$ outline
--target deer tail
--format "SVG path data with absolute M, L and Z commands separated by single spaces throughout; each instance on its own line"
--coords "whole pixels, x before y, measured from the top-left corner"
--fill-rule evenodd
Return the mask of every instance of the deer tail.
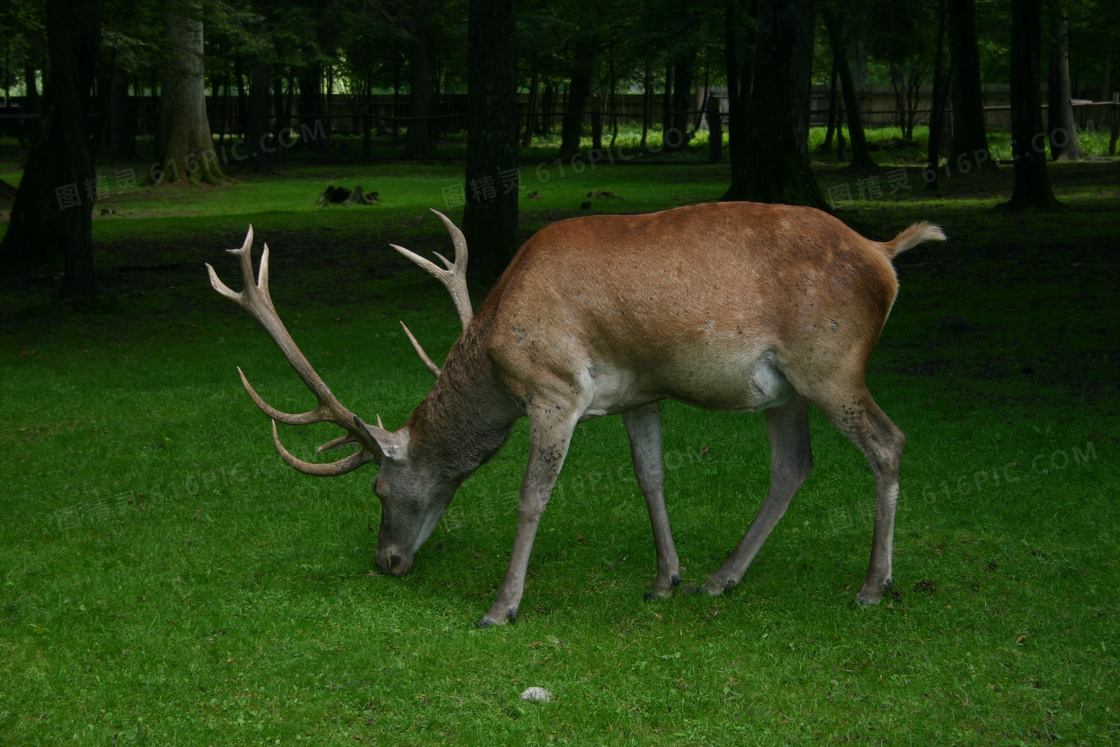
M 922 243 L 929 241 L 945 241 L 946 237 L 941 228 L 928 222 L 919 222 L 912 225 L 900 233 L 891 241 L 879 244 L 888 258 L 892 258 Z

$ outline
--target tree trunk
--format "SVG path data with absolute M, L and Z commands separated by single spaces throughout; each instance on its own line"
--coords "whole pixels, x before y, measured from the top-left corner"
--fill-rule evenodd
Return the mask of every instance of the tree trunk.
M 290 126 L 289 121 L 285 121 L 284 116 L 284 81 L 282 73 L 279 70 L 280 65 L 276 65 L 277 70 L 270 70 L 270 74 L 274 74 L 272 80 L 272 111 L 274 115 L 272 118 L 270 131 L 274 133 L 278 133 Z
M 408 117 L 405 141 L 405 157 L 415 158 L 425 155 L 430 151 L 433 139 L 431 135 L 432 128 L 429 120 L 424 118 L 431 116 L 432 102 L 432 92 L 429 51 L 430 47 L 430 38 L 427 5 L 427 0 L 412 0 L 412 38 L 409 50 L 410 67 Z
M 948 31 L 951 63 L 952 143 L 950 162 L 959 167 L 955 170 L 961 174 L 974 168 L 996 169 L 997 165 L 990 155 L 984 119 L 977 32 L 975 18 L 975 0 L 948 0 Z M 962 162 L 970 165 L 962 167 Z
M 101 32 L 104 0 L 47 0 L 46 29 L 51 71 L 43 100 L 43 118 L 37 123 L 23 177 L 12 207 L 8 229 L 0 248 L 0 266 L 5 270 L 50 265 L 62 260 L 64 271 L 59 297 L 72 299 L 96 296 L 97 292 L 92 257 L 91 223 L 93 204 L 101 185 L 96 181 L 95 154 L 89 151 L 86 117 Z
M 870 154 L 864 132 L 858 98 L 851 71 L 846 40 L 843 27 L 843 17 L 835 15 L 829 8 L 824 8 L 821 13 L 826 26 L 833 55 L 833 64 L 838 74 L 848 125 L 852 154 L 851 168 L 874 168 L 876 165 Z
M 25 110 L 29 113 L 39 113 L 41 109 L 40 95 L 37 86 L 37 79 L 35 62 L 30 51 L 29 51 L 24 63 L 25 101 Z
M 553 117 L 555 105 L 556 87 L 554 83 L 548 82 L 545 86 L 541 110 L 541 123 L 540 128 L 541 134 L 547 137 L 551 135 L 553 130 Z
M 255 58 L 251 64 L 251 79 L 249 89 L 245 127 L 245 154 L 247 158 L 246 165 L 249 170 L 260 172 L 272 171 L 268 152 L 273 149 L 269 144 L 270 83 L 271 69 L 270 63 L 262 58 Z
M 938 11 L 938 26 L 933 74 L 933 88 L 931 96 L 931 106 L 927 158 L 927 165 L 924 175 L 928 190 L 938 190 L 938 171 L 940 162 L 943 128 L 945 117 L 945 105 L 947 97 L 947 77 L 943 72 L 946 13 L 946 0 L 939 0 Z
M 754 70 L 759 0 L 751 0 L 747 7 L 747 14 L 745 18 L 739 14 L 737 0 L 726 0 L 725 7 L 726 34 L 725 41 L 725 56 L 729 96 L 728 121 L 729 158 L 733 174 L 745 172 L 748 147 L 747 136 Z
M 1014 168 L 1014 190 L 1010 201 L 1001 206 L 1013 210 L 1034 208 L 1051 209 L 1060 206 L 1051 189 L 1046 162 L 1046 135 L 1041 116 L 1040 83 L 1041 76 L 1042 20 L 1041 0 L 1016 0 L 1012 5 L 1011 65 L 1011 109 Z
M 244 138 L 248 107 L 247 100 L 247 93 L 245 83 L 245 76 L 243 68 L 243 58 L 239 55 L 235 55 L 234 64 L 234 74 L 237 89 L 236 108 L 234 119 L 234 125 L 231 129 L 231 138 Z
M 25 58 L 23 67 L 25 91 L 24 114 L 39 114 L 42 110 L 41 98 L 37 86 L 37 73 L 35 49 L 33 44 L 29 49 Z M 21 148 L 25 147 L 25 141 L 29 141 L 34 138 L 38 131 L 38 123 L 29 118 L 22 121 L 19 131 L 19 140 Z
M 284 124 L 284 128 L 290 128 L 296 131 L 293 121 L 295 94 L 295 78 L 290 71 L 287 77 L 287 92 L 281 120 Z
M 720 109 L 720 96 L 710 97 L 707 103 L 707 121 L 709 132 L 709 163 L 720 163 L 722 159 L 722 144 L 723 138 L 722 115 Z
M 531 146 L 533 135 L 536 125 L 539 91 L 539 73 L 535 68 L 531 78 L 529 97 L 526 111 L 524 132 L 521 144 L 525 147 Z
M 520 185 L 518 167 L 518 129 L 515 0 L 473 0 L 469 5 L 468 32 L 468 129 L 466 183 L 466 203 L 463 219 L 463 230 L 472 253 L 471 276 L 486 280 L 496 279 L 512 259 L 518 246 L 518 192 Z
M 578 153 L 583 129 L 583 118 L 591 95 L 594 67 L 599 48 L 599 41 L 595 35 L 580 38 L 575 45 L 573 66 L 571 75 L 568 98 L 562 119 L 560 157 L 570 157 Z
M 814 0 L 762 0 L 759 5 L 758 39 L 750 118 L 747 130 L 747 151 L 744 169 L 733 171 L 731 185 L 722 200 L 742 200 L 808 205 L 828 210 L 828 205 L 811 170 L 807 146 L 808 136 L 808 119 L 814 34 Z
M 591 149 L 597 151 L 602 151 L 602 138 L 603 132 L 602 109 L 602 97 L 598 94 L 593 94 L 590 98 L 591 128 L 592 130 L 592 142 Z
M 1051 19 L 1051 50 L 1049 68 L 1048 117 L 1047 127 L 1052 158 L 1057 161 L 1082 161 L 1085 155 L 1080 148 L 1073 108 L 1069 66 L 1068 17 L 1054 8 Z
M 665 73 L 665 81 L 664 90 L 662 96 L 662 127 L 663 139 L 672 127 L 673 78 L 674 78 L 672 65 L 667 65 Z
M 822 155 L 827 155 L 832 153 L 834 139 L 837 126 L 837 119 L 838 107 L 837 103 L 838 87 L 838 74 L 835 63 L 833 61 L 830 77 L 826 134 L 824 140 L 816 152 Z
M 665 133 L 664 141 L 667 152 L 682 150 L 687 144 L 689 127 L 690 111 L 693 107 L 692 96 L 693 70 L 695 61 L 696 51 L 691 49 L 683 53 L 673 68 L 673 79 L 671 129 Z
M 136 143 L 134 120 L 130 111 L 130 98 L 128 88 L 128 72 L 118 67 L 113 72 L 111 87 L 110 110 L 110 136 L 109 141 L 110 159 L 117 161 L 135 160 L 137 156 L 135 147 Z
M 617 77 L 615 73 L 614 56 L 612 51 L 609 90 L 609 106 L 608 111 L 612 129 L 611 139 L 608 148 L 613 149 L 619 133 L 619 119 L 617 109 Z
M 208 122 L 204 84 L 204 47 L 201 3 L 197 0 L 171 5 L 165 11 L 163 86 L 160 108 L 161 127 L 160 144 L 160 162 L 150 175 L 155 184 L 166 184 L 178 182 L 217 184 L 227 181 L 219 165 Z
M 311 67 L 302 70 L 299 77 L 300 96 L 299 111 L 299 118 L 301 137 L 301 148 L 318 152 L 326 150 L 326 138 L 308 139 L 303 139 L 303 133 L 316 131 L 322 129 L 316 126 L 316 120 L 324 116 L 321 88 L 322 78 L 320 66 L 316 63 Z
M 647 139 L 652 117 L 653 98 L 652 83 L 652 72 L 648 59 L 645 64 L 643 82 L 642 119 L 642 133 L 640 143 L 640 148 L 645 149 L 647 144 Z
M 1102 65 L 1101 80 L 1101 87 L 1099 100 L 1106 101 L 1110 100 L 1112 95 L 1111 76 L 1114 50 L 1115 30 L 1110 30 L 1106 32 L 1105 48 Z M 1113 132 L 1115 132 L 1117 125 L 1113 124 Z

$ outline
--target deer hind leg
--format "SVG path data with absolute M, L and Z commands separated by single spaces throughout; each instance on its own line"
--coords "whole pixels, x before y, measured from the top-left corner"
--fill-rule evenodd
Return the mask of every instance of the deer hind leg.
M 633 462 L 638 484 L 646 500 L 653 532 L 657 558 L 657 575 L 651 591 L 645 595 L 647 599 L 670 596 L 673 587 L 680 585 L 680 564 L 672 537 L 664 499 L 664 478 L 662 451 L 660 409 L 656 402 L 623 413 L 622 416 L 629 435 Z
M 754 520 L 734 551 L 717 571 L 709 577 L 703 587 L 709 594 L 717 595 L 736 586 L 759 550 L 787 509 L 794 495 L 813 470 L 808 417 L 809 409 L 808 403 L 798 395 L 794 395 L 784 404 L 766 411 L 767 431 L 771 447 L 771 481 L 767 496 Z
M 860 449 L 871 466 L 876 484 L 876 509 L 869 569 L 855 602 L 862 605 L 876 604 L 892 584 L 892 554 L 894 523 L 899 487 L 899 471 L 905 436 L 876 404 L 864 385 L 849 396 L 816 403 L 833 424 Z

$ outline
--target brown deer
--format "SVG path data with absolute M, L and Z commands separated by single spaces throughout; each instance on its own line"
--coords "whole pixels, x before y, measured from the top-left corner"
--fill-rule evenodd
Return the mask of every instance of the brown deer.
M 464 331 L 439 369 L 405 328 L 418 353 L 438 379 L 430 392 L 399 431 L 367 424 L 340 404 L 289 336 L 273 306 L 268 291 L 268 247 L 264 246 L 257 281 L 252 277 L 252 227 L 237 254 L 244 276 L 245 290 L 233 293 L 207 264 L 214 289 L 241 306 L 264 327 L 319 402 L 313 411 L 296 415 L 279 412 L 263 401 L 241 373 L 242 382 L 257 406 L 273 419 L 273 440 L 283 460 L 304 474 L 341 475 L 375 461 L 381 468 L 372 486 L 383 506 L 375 562 L 392 577 L 408 574 L 417 551 L 432 533 L 461 483 L 500 449 L 518 417 L 529 418 L 530 452 L 520 491 L 517 531 L 508 570 L 495 603 L 478 625 L 500 625 L 517 616 L 535 534 L 578 421 L 620 413 L 628 430 L 637 482 L 647 501 L 656 546 L 657 572 L 649 597 L 666 597 L 680 582 L 680 570 L 664 502 L 659 401 L 669 397 L 704 409 L 765 411 L 772 458 L 771 484 L 764 503 L 736 549 L 702 587 L 713 596 L 735 586 L 812 469 L 808 406 L 815 405 L 867 457 L 876 481 L 876 508 L 870 566 L 856 602 L 874 605 L 890 586 L 893 528 L 904 435 L 874 402 L 865 384 L 865 368 L 899 288 L 891 258 L 921 242 L 946 239 L 937 226 L 917 222 L 886 244 L 865 239 L 832 216 L 812 208 L 746 203 L 716 203 L 640 215 L 600 215 L 562 221 L 543 228 L 525 244 L 474 315 L 465 282 L 467 247 L 462 233 L 440 213 L 457 249 L 455 263 L 441 256 L 445 269 L 394 245 L 444 283 L 458 308 Z M 354 444 L 360 449 L 335 463 L 309 463 L 292 456 L 280 442 L 274 421 L 294 425 L 333 421 L 347 432 L 319 450 Z

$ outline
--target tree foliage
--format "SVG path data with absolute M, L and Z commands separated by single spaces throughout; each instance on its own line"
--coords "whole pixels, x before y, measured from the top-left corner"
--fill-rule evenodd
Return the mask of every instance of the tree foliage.
M 994 168 L 987 144 L 982 84 L 1014 82 L 1020 103 L 1041 84 L 1025 74 L 1016 29 L 1025 21 L 1018 0 L 818 0 L 726 0 L 688 4 L 673 0 L 619 0 L 607 8 L 593 0 L 520 0 L 505 32 L 518 53 L 507 66 L 503 95 L 530 94 L 527 116 L 513 117 L 525 144 L 543 134 L 561 134 L 561 153 L 572 157 L 593 137 L 592 147 L 609 147 L 617 133 L 615 111 L 621 94 L 642 94 L 642 145 L 659 129 L 666 148 L 686 149 L 699 124 L 706 92 L 727 86 L 732 183 L 727 197 L 823 203 L 804 155 L 804 82 L 827 83 L 834 68 L 843 80 L 855 165 L 875 168 L 860 139 L 855 90 L 868 83 L 893 85 L 904 140 L 928 119 L 928 95 L 918 90 L 932 83 L 939 47 L 945 57 L 938 89 L 952 100 L 953 116 L 936 122 L 928 170 L 936 172 L 941 156 L 937 141 L 952 142 L 951 162 Z M 336 128 L 360 125 L 367 159 L 375 130 L 390 135 L 404 154 L 425 157 L 454 126 L 444 114 L 473 79 L 468 49 L 470 0 L 121 0 L 104 4 L 97 54 L 86 59 L 75 95 L 90 124 L 79 138 L 85 152 L 125 162 L 154 161 L 153 179 L 222 180 L 214 149 L 231 137 L 254 162 L 272 167 L 278 134 L 303 127 L 326 137 L 303 139 L 297 147 L 326 151 Z M 49 227 L 61 173 L 42 178 L 42 146 L 57 121 L 57 46 L 50 43 L 51 13 L 68 13 L 58 0 L 9 0 L 0 7 L 0 36 L 5 42 L 0 84 L 29 116 L 8 130 L 26 151 L 28 166 L 4 253 L 12 266 L 32 255 L 59 263 L 66 254 L 59 242 L 19 239 L 29 222 Z M 1120 87 L 1120 5 L 1108 0 L 1042 0 L 1039 74 L 1050 81 L 1050 126 L 1042 126 L 1056 157 L 1077 157 L 1072 99 L 1109 99 Z M 483 118 L 473 124 L 472 149 L 499 129 L 504 143 L 510 123 Z M 808 26 L 808 36 L 788 37 L 772 20 L 794 11 Z M 184 66 L 190 68 L 192 115 L 173 101 Z M 377 121 L 370 112 L 374 95 L 393 95 L 394 114 Z M 197 21 L 204 42 L 185 53 L 183 30 Z M 136 118 L 137 99 L 165 101 L 157 115 Z M 1031 131 L 1030 111 L 1017 109 L 1015 129 Z M 946 44 L 938 45 L 943 6 Z M 1036 161 L 1016 157 L 1016 169 Z M 1071 145 L 1060 149 L 1055 132 Z

